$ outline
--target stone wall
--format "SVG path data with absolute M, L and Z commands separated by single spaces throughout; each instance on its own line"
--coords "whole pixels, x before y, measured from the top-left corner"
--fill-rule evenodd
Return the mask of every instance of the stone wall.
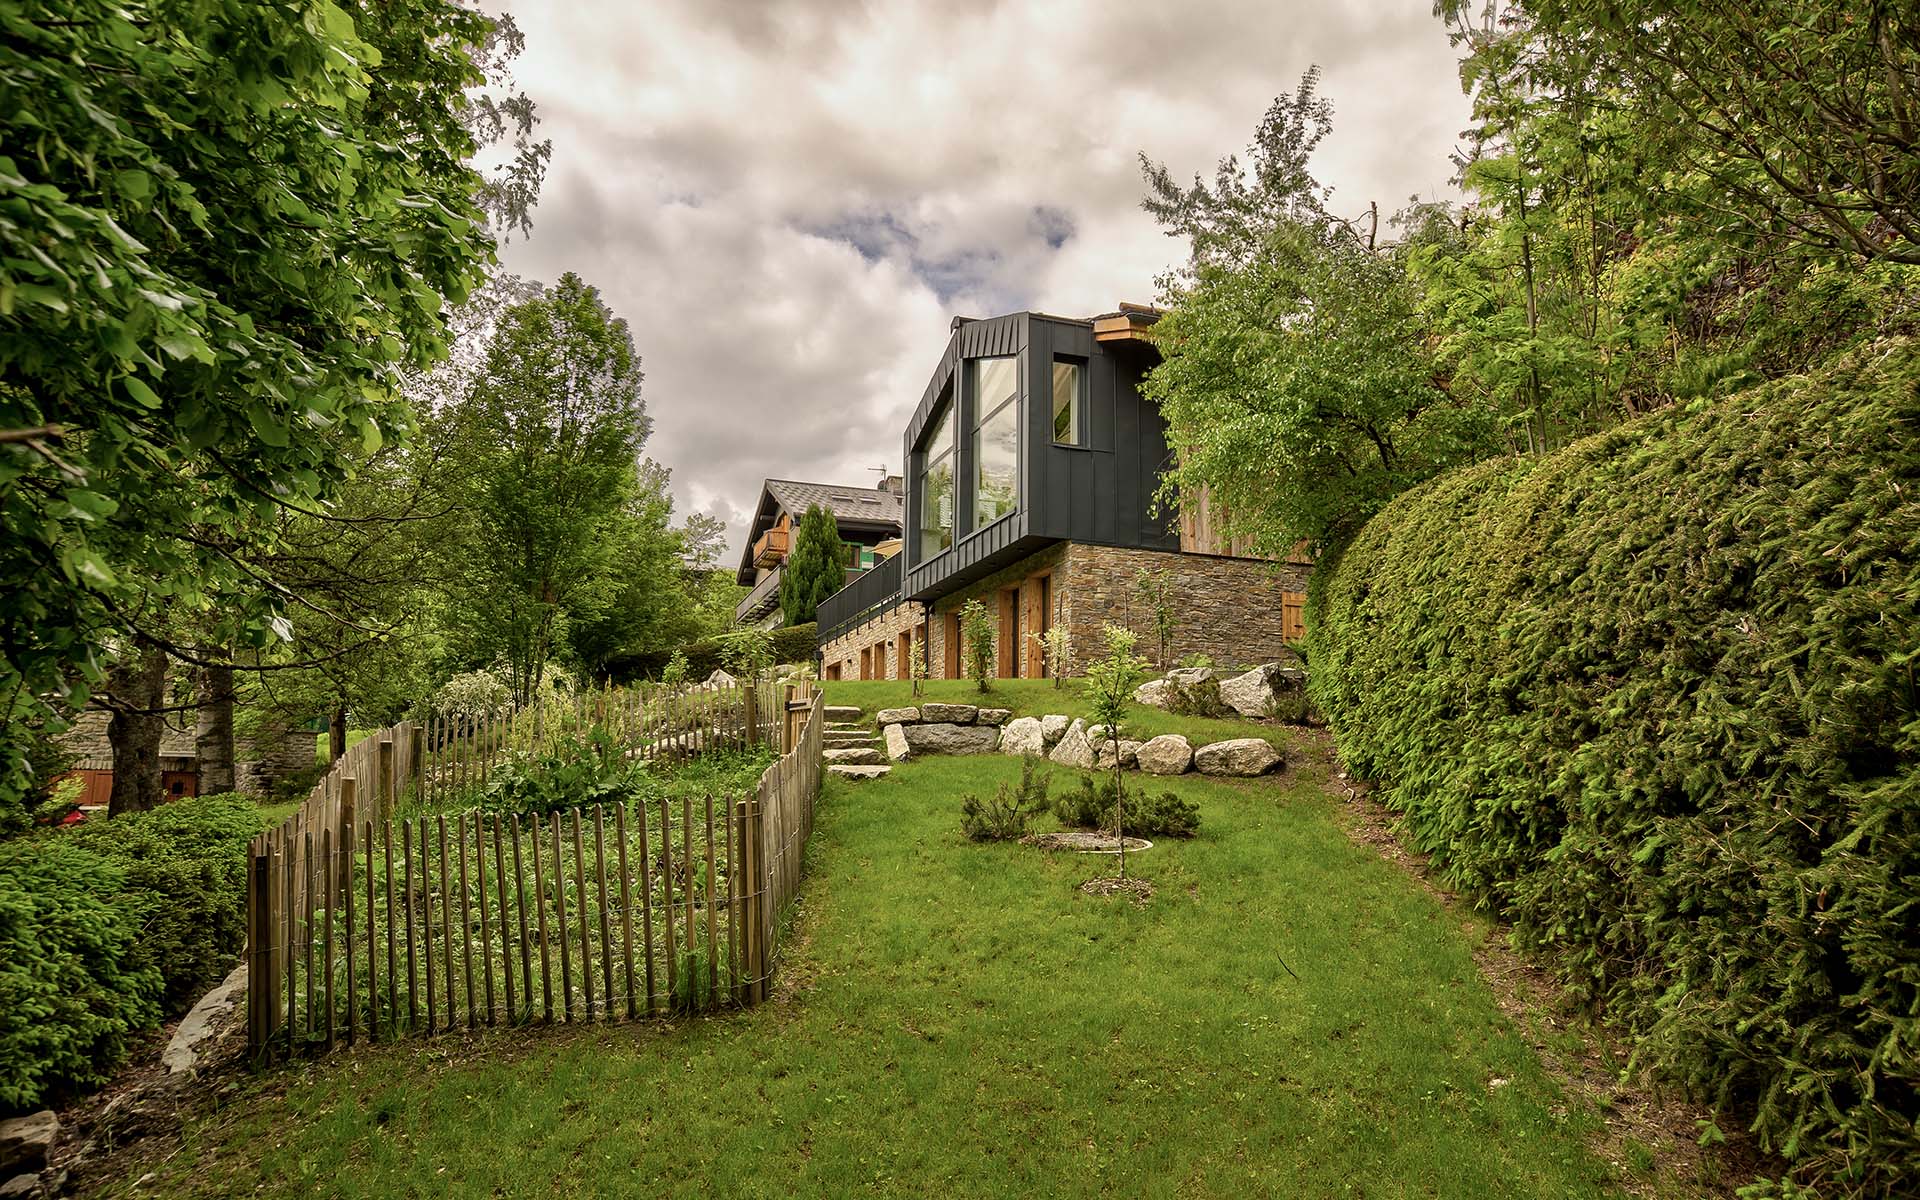
M 1055 588 L 1061 604 L 1057 618 L 1067 624 L 1073 644 L 1073 674 L 1079 674 L 1090 656 L 1098 655 L 1105 623 L 1119 624 L 1137 632 L 1139 652 L 1161 670 L 1192 654 L 1205 654 L 1222 666 L 1231 667 L 1298 658 L 1286 645 L 1283 596 L 1291 594 L 1304 600 L 1309 565 L 1200 554 L 1132 549 L 1071 543 Z M 1152 610 L 1136 595 L 1136 577 L 1141 568 L 1170 573 L 1178 616 L 1166 663 L 1160 662 Z
M 894 679 L 908 677 L 899 660 L 898 639 L 902 632 L 912 632 L 916 646 L 921 636 L 917 628 L 922 619 L 923 607 L 919 602 L 905 602 L 884 611 L 821 647 L 823 677 L 835 677 L 833 669 L 838 668 L 838 679 L 862 679 L 862 652 L 867 650 L 871 664 L 869 678 Z M 937 678 L 940 660 L 936 657 L 933 661 L 933 673 Z
M 1204 554 L 1119 548 L 1081 543 L 1061 543 L 1047 548 L 935 602 L 927 631 L 931 678 L 965 677 L 963 655 L 954 654 L 959 670 L 950 672 L 948 648 L 957 612 L 969 599 L 980 598 L 998 621 L 998 593 L 1020 585 L 1024 633 L 1040 576 L 1049 576 L 1049 624 L 1065 624 L 1073 642 L 1067 673 L 1077 676 L 1102 645 L 1102 627 L 1108 623 L 1122 624 L 1139 634 L 1139 652 L 1161 670 L 1192 654 L 1205 654 L 1224 667 L 1296 659 L 1287 646 L 1283 596 L 1302 603 L 1310 566 Z M 860 679 L 861 650 L 874 650 L 883 664 L 870 677 L 900 678 L 897 641 L 902 630 L 912 630 L 917 645 L 923 606 L 911 601 L 886 611 L 822 647 L 824 669 L 839 668 L 839 678 Z M 1166 663 L 1160 663 L 1152 611 L 1136 595 L 1136 578 L 1141 568 L 1170 573 L 1179 614 Z M 1024 645 L 1013 669 L 1022 677 L 1036 676 L 1037 654 Z M 996 675 L 1010 674 L 1003 658 Z

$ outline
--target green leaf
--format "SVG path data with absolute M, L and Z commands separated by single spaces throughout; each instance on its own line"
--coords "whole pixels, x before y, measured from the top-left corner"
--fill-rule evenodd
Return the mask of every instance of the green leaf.
M 289 431 L 273 412 L 262 404 L 256 402 L 248 405 L 247 414 L 250 423 L 256 434 L 268 445 L 274 447 L 286 447 L 289 443 Z
M 135 402 L 149 409 L 158 409 L 161 405 L 161 398 L 149 385 L 137 376 L 124 376 L 121 381 L 122 387 Z
M 108 517 L 118 510 L 119 504 L 110 497 L 94 492 L 82 489 L 68 489 L 63 496 L 77 513 L 88 519 L 96 519 Z

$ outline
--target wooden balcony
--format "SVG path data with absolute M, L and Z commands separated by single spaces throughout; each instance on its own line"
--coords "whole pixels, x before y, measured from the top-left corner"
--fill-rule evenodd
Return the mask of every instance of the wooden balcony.
M 783 564 L 789 552 L 791 535 L 790 529 L 777 527 L 767 531 L 754 543 L 753 554 L 754 565 L 761 568 L 769 568 Z

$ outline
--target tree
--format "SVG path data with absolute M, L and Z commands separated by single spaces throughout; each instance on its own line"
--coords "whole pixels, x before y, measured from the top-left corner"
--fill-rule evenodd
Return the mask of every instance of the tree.
M 1741 4 L 1690 4 L 1678 9 L 1663 0 L 1525 0 L 1516 4 L 1439 0 L 1434 9 L 1475 52 L 1474 65 L 1499 41 L 1515 43 L 1513 59 L 1535 91 L 1603 91 L 1608 104 L 1630 113 L 1634 136 L 1681 170 L 1646 175 L 1639 183 L 1706 231 L 1859 260 L 1920 264 L 1920 58 L 1920 17 L 1911 6 L 1883 0 L 1755 0 Z
M 54 694 L 76 709 L 103 679 L 105 647 L 128 638 L 158 644 L 175 625 L 198 625 L 202 644 L 248 650 L 287 636 L 291 595 L 249 561 L 290 511 L 320 511 L 342 483 L 348 450 L 406 434 L 411 422 L 394 386 L 399 367 L 426 364 L 443 351 L 443 308 L 476 285 L 492 250 L 462 92 L 485 81 L 479 56 L 511 56 L 494 21 L 445 0 L 396 0 L 348 9 L 75 0 L 54 19 L 16 7 L 0 15 L 0 91 L 21 101 L 0 108 L 0 262 L 0 522 L 0 588 L 9 598 L 1 618 L 0 807 L 17 801 L 25 784 L 24 732 L 49 715 Z M 544 152 L 524 138 L 518 194 L 496 197 L 502 213 L 525 200 Z M 502 136 L 523 135 L 531 105 L 497 109 Z
M 467 476 L 467 543 L 459 549 L 457 596 L 478 619 L 476 637 L 507 659 L 516 703 L 525 703 L 538 691 L 556 646 L 564 644 L 568 621 L 607 570 L 614 549 L 605 529 L 633 500 L 638 483 L 635 464 L 651 426 L 640 396 L 641 370 L 626 323 L 609 312 L 596 290 L 569 272 L 553 288 L 506 309 L 486 354 L 485 366 L 457 413 Z
M 1136 595 L 1148 609 L 1158 643 L 1159 656 L 1156 663 L 1164 670 L 1171 665 L 1170 650 L 1173 635 L 1177 627 L 1178 613 L 1174 593 L 1174 582 L 1169 573 L 1142 568 L 1136 573 L 1135 588 Z
M 847 552 L 832 514 L 821 505 L 810 505 L 795 530 L 792 547 L 782 571 L 779 592 L 784 621 L 789 626 L 815 621 L 818 603 L 844 587 Z
M 987 693 L 994 668 L 996 631 L 992 620 L 984 604 L 976 598 L 967 601 L 960 609 L 960 626 L 968 675 L 976 684 L 979 692 Z
M 1123 627 L 1109 624 L 1104 627 L 1106 654 L 1089 665 L 1086 672 L 1086 694 L 1093 723 L 1102 726 L 1112 751 L 1115 789 L 1114 831 L 1118 844 L 1118 878 L 1126 879 L 1124 798 L 1120 748 L 1121 724 L 1126 715 L 1133 693 L 1147 677 L 1147 665 L 1135 651 L 1136 633 Z
M 1292 96 L 1277 97 L 1259 128 L 1246 168 L 1235 157 L 1222 160 L 1212 187 L 1197 179 L 1185 191 L 1174 186 L 1165 168 L 1142 159 L 1149 194 L 1142 205 L 1191 247 L 1188 264 L 1162 281 L 1170 309 L 1155 330 L 1163 361 L 1149 373 L 1142 390 L 1160 403 L 1176 455 L 1157 496 L 1164 505 L 1206 494 L 1226 535 L 1277 558 L 1303 540 L 1320 550 L 1338 544 L 1399 491 L 1451 465 L 1483 455 L 1494 445 L 1495 414 L 1454 400 L 1438 378 L 1429 325 L 1406 267 L 1409 247 L 1432 235 L 1431 219 L 1420 219 L 1408 240 L 1381 243 L 1376 217 L 1363 228 L 1330 213 L 1307 159 L 1331 129 L 1331 107 L 1317 95 L 1318 70 L 1309 70 Z

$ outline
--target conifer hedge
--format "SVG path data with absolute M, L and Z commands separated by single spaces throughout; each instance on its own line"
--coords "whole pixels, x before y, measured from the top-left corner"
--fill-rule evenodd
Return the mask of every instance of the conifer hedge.
M 1309 620 L 1313 692 L 1351 769 L 1378 782 L 1413 842 L 1433 855 L 1449 880 L 1510 921 L 1523 944 L 1550 953 L 1574 989 L 1608 1008 L 1637 1038 L 1639 1060 L 1705 1098 L 1753 1113 L 1756 1134 L 1829 1195 L 1920 1196 L 1920 500 L 1920 343 L 1888 339 L 1813 375 L 1783 380 L 1709 406 L 1655 413 L 1539 460 L 1490 462 L 1439 477 L 1397 499 L 1316 575 Z

